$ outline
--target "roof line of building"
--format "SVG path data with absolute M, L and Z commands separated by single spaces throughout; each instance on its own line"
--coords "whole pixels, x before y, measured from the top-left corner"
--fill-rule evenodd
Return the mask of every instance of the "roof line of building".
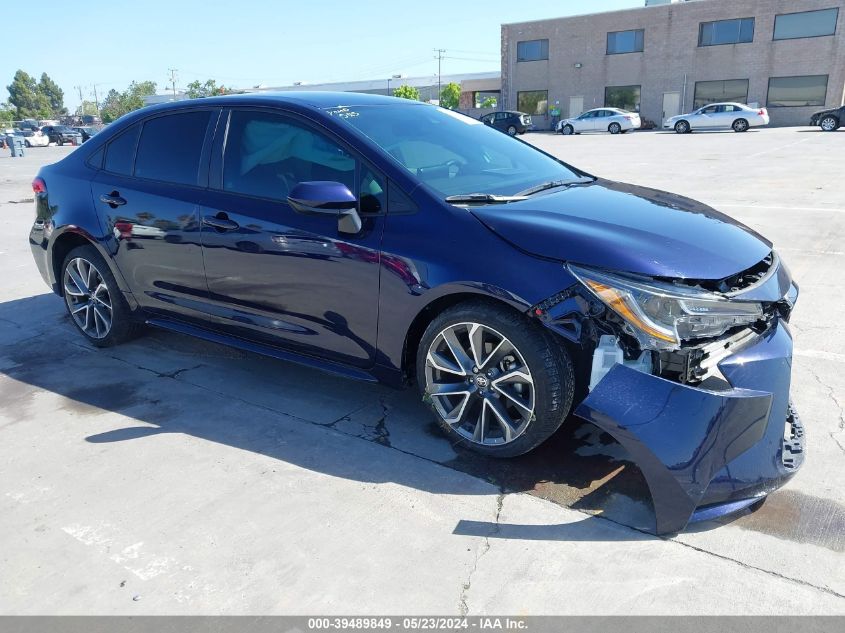
M 601 15 L 607 15 L 634 12 L 639 12 L 647 10 L 652 10 L 663 9 L 681 4 L 686 4 L 690 2 L 700 2 L 706 0 L 684 0 L 681 2 L 669 3 L 658 5 L 633 7 L 625 9 L 619 9 L 581 14 L 567 15 L 556 17 L 541 18 L 533 20 L 506 23 L 502 23 L 502 27 L 524 25 L 542 22 L 579 18 L 588 18 Z

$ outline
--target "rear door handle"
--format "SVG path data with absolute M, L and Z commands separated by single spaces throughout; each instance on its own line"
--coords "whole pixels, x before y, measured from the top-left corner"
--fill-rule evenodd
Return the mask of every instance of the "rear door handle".
M 215 216 L 204 216 L 202 222 L 207 226 L 209 226 L 221 231 L 231 231 L 239 228 L 239 224 L 229 219 L 225 213 L 220 213 Z
M 110 194 L 102 194 L 100 197 L 100 201 L 108 205 L 113 208 L 124 205 L 128 202 L 120 196 L 118 192 L 114 191 Z

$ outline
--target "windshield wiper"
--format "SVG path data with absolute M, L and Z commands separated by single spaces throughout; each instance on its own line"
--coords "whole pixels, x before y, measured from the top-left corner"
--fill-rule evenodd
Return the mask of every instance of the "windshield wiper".
M 466 194 L 454 195 L 446 197 L 445 201 L 452 204 L 465 204 L 469 205 L 474 204 L 504 204 L 523 200 L 527 199 L 525 195 L 516 195 L 510 196 L 482 193 Z
M 519 192 L 514 195 L 521 197 L 526 197 L 550 189 L 560 187 L 566 187 L 575 185 L 588 184 L 594 182 L 596 178 L 588 177 L 581 177 L 581 178 L 569 180 L 561 180 L 551 181 L 537 185 Z

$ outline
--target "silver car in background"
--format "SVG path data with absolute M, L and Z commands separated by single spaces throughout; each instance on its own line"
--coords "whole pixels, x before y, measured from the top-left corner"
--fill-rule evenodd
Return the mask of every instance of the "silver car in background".
M 727 102 L 709 104 L 691 113 L 674 116 L 665 120 L 663 125 L 664 129 L 673 129 L 679 134 L 684 134 L 697 130 L 720 129 L 732 129 L 736 132 L 744 132 L 753 127 L 769 125 L 770 118 L 766 108 L 753 108 L 744 104 Z
M 579 134 L 583 132 L 608 132 L 612 134 L 626 133 L 631 130 L 640 128 L 641 124 L 640 114 L 633 112 L 629 112 L 621 109 L 605 107 L 590 110 L 574 118 L 564 119 L 557 123 L 556 131 L 564 135 Z

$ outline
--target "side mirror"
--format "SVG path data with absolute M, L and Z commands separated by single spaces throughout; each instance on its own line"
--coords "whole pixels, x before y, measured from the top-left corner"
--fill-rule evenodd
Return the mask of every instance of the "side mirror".
M 307 181 L 296 184 L 287 198 L 288 203 L 296 211 L 305 215 L 330 215 L 338 218 L 338 230 L 343 233 L 356 234 L 362 229 L 362 222 L 357 210 L 357 200 L 347 186 L 341 183 L 332 181 Z

